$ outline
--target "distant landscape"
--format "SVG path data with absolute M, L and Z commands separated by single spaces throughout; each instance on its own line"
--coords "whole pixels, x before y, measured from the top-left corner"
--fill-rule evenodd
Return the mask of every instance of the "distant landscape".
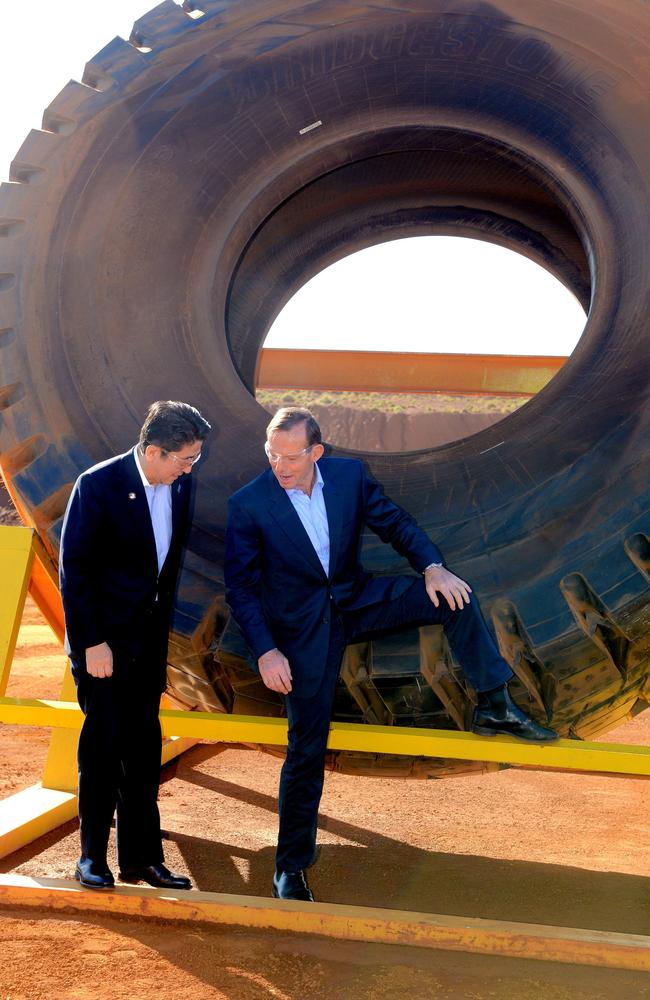
M 258 403 L 272 411 L 281 406 L 294 405 L 310 407 L 317 406 L 347 407 L 362 410 L 375 410 L 387 413 L 421 412 L 430 413 L 455 413 L 506 414 L 514 411 L 526 401 L 526 397 L 487 395 L 453 395 L 437 393 L 395 393 L 307 390 L 265 390 L 257 389 L 256 396 Z
M 443 445 L 472 435 L 499 421 L 525 403 L 526 397 L 401 393 L 296 390 L 257 390 L 257 401 L 271 413 L 281 406 L 293 405 L 306 406 L 311 409 L 321 425 L 324 440 L 345 449 L 369 452 L 393 452 L 414 451 Z

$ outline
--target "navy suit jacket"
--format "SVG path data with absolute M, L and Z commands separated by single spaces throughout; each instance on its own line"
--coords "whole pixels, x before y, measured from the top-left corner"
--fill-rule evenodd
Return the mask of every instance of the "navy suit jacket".
M 230 497 L 225 562 L 226 599 L 255 659 L 276 646 L 288 659 L 292 672 L 292 688 L 297 697 L 308 697 L 318 688 L 327 657 L 332 604 L 343 611 L 390 600 L 402 594 L 413 580 L 408 575 L 375 577 L 363 570 L 360 559 L 361 535 L 366 525 L 421 572 L 432 562 L 443 562 L 440 551 L 409 514 L 386 497 L 381 486 L 368 475 L 362 463 L 355 459 L 324 457 L 318 463 L 323 479 L 323 494 L 328 518 L 330 541 L 329 575 L 324 571 L 315 550 L 287 494 L 270 469 Z
M 101 463 L 84 472 L 75 483 L 65 514 L 60 551 L 60 583 L 66 621 L 66 650 L 71 657 L 73 673 L 78 676 L 85 671 L 85 649 L 105 641 L 116 652 L 134 656 L 141 652 L 143 643 L 151 644 L 152 634 L 146 622 L 156 621 L 155 652 L 163 668 L 166 663 L 167 637 L 179 564 L 188 524 L 191 481 L 188 474 L 172 484 L 172 534 L 170 548 L 159 577 L 154 533 L 144 488 L 132 450 Z

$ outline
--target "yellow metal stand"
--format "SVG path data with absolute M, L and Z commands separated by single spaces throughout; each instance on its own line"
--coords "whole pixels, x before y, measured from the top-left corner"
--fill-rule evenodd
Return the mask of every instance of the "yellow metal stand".
M 76 747 L 83 716 L 75 701 L 75 687 L 68 667 L 65 672 L 59 701 L 17 699 L 4 697 L 27 589 L 33 586 L 50 611 L 49 619 L 58 637 L 62 638 L 62 616 L 54 566 L 30 528 L 0 527 L 0 576 L 6 583 L 4 600 L 0 603 L 0 723 L 51 727 L 52 735 L 42 783 L 0 802 L 0 858 L 76 815 Z M 650 747 L 564 740 L 548 744 L 527 744 L 505 736 L 488 739 L 468 733 L 360 724 L 332 723 L 328 747 L 374 753 L 489 761 L 516 765 L 605 773 L 650 776 Z M 197 740 L 286 745 L 286 721 L 278 718 L 234 716 L 162 709 L 161 716 L 164 737 L 163 764 L 194 744 Z
M 25 528 L 2 526 L 0 530 L 0 580 L 2 580 L 3 597 L 0 603 L 0 696 L 5 695 L 23 609 L 29 583 L 34 553 L 32 547 L 32 530 Z
M 584 772 L 650 776 L 650 747 L 626 744 L 622 745 L 561 739 L 545 744 L 521 742 L 509 736 L 497 736 L 489 739 L 466 732 L 332 722 L 327 747 L 365 752 L 497 762 L 518 765 Z M 285 746 L 287 741 L 287 722 L 283 719 L 161 709 L 160 716 L 164 736 L 216 742 Z M 77 731 L 81 727 L 83 716 L 76 703 L 31 699 L 0 698 L 0 723 L 43 726 Z
M 76 732 L 56 729 L 52 737 L 42 783 L 22 791 L 0 802 L 0 857 L 5 856 L 76 816 Z M 27 592 L 33 577 L 40 596 L 56 587 L 53 568 L 34 532 L 30 528 L 1 526 L 0 531 L 0 578 L 3 582 L 3 596 L 0 602 L 0 694 L 5 695 Z M 60 696 L 67 699 L 74 697 L 74 686 L 67 670 Z M 62 640 L 62 613 L 58 621 L 53 615 L 49 620 L 58 636 Z M 43 601 L 53 607 L 52 601 Z
M 61 701 L 50 703 L 54 705 L 67 705 L 73 712 L 55 714 L 56 721 L 40 722 L 38 714 L 30 719 L 30 712 L 13 718 L 10 713 L 0 721 L 11 724 L 48 725 L 53 729 L 41 782 L 0 801 L 0 857 L 4 857 L 77 816 L 77 772 L 76 751 L 82 716 L 77 704 L 74 681 L 67 663 L 60 693 Z M 58 590 L 56 569 L 36 534 L 29 527 L 0 526 L 0 577 L 3 589 L 0 601 L 0 697 L 5 694 L 27 592 L 31 592 L 59 641 L 64 642 L 63 611 Z M 197 740 L 173 737 L 164 741 L 162 757 L 163 764 L 195 744 Z M 20 700 L 3 698 L 8 706 L 20 704 Z M 46 706 L 48 702 L 34 702 Z

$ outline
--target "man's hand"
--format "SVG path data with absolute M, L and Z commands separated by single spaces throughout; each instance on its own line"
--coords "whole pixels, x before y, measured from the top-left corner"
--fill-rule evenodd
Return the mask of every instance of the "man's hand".
M 440 566 L 427 569 L 425 573 L 425 584 L 428 595 L 434 605 L 439 606 L 438 593 L 444 597 L 452 610 L 460 609 L 465 605 L 470 603 L 471 586 L 444 567 Z
M 292 677 L 288 659 L 275 647 L 261 656 L 258 661 L 260 674 L 265 685 L 270 689 L 283 694 L 288 694 L 292 689 L 291 681 Z
M 106 678 L 112 676 L 113 672 L 113 658 L 111 649 L 105 641 L 92 647 L 88 647 L 85 652 L 87 672 L 92 676 L 98 678 Z

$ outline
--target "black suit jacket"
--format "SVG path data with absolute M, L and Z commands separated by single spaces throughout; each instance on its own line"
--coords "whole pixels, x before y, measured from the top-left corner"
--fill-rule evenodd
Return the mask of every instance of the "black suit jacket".
M 363 570 L 360 559 L 361 534 L 365 524 L 409 560 L 414 569 L 421 573 L 430 562 L 443 562 L 440 551 L 409 514 L 386 497 L 381 486 L 368 475 L 361 461 L 324 456 L 318 463 L 324 481 L 323 494 L 328 518 L 330 541 L 329 575 L 325 574 L 315 550 L 287 494 L 270 469 L 230 497 L 224 570 L 226 599 L 256 661 L 265 652 L 277 646 L 288 659 L 292 670 L 294 694 L 305 698 L 317 689 L 324 669 L 329 640 L 331 608 L 350 609 L 382 602 L 399 596 L 411 583 L 409 575 L 376 577 Z
M 166 663 L 167 635 L 180 559 L 188 525 L 191 480 L 188 474 L 172 484 L 172 537 L 169 551 L 159 577 L 154 533 L 145 492 L 132 450 L 97 465 L 83 473 L 76 482 L 67 507 L 63 527 L 60 555 L 60 583 L 66 621 L 66 650 L 71 657 L 73 672 L 78 675 L 85 670 L 85 649 L 105 641 L 116 652 L 138 655 L 143 643 L 152 641 L 151 623 L 155 622 L 153 637 L 158 659 Z

